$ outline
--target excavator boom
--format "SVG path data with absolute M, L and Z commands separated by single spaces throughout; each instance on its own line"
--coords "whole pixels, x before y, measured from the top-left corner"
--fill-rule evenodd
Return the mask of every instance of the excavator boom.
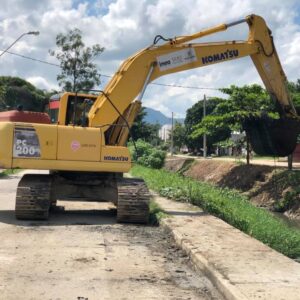
M 227 24 L 223 24 L 197 33 L 193 35 L 175 38 L 161 45 L 154 44 L 138 52 L 124 61 L 105 89 L 104 93 L 99 96 L 92 107 L 89 113 L 89 126 L 94 127 L 102 127 L 104 132 L 110 128 L 107 124 L 113 124 L 119 116 L 118 111 L 113 108 L 112 103 L 117 107 L 120 113 L 124 112 L 132 101 L 137 97 L 145 85 L 159 77 L 169 74 L 245 57 L 250 56 L 267 90 L 271 96 L 279 105 L 283 115 L 296 116 L 296 112 L 291 101 L 287 88 L 285 75 L 279 60 L 273 41 L 272 35 L 265 22 L 261 17 L 255 15 L 251 15 L 242 20 Z M 249 29 L 249 33 L 247 41 L 229 41 L 214 43 L 188 43 L 192 40 L 215 33 L 244 22 L 248 23 Z

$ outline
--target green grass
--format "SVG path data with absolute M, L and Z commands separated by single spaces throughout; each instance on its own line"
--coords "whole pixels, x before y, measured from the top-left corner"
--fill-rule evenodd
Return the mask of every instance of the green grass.
M 6 169 L 1 172 L 0 173 L 0 177 L 6 177 L 10 175 L 16 174 L 22 171 L 21 169 Z
M 210 184 L 201 182 L 162 170 L 156 170 L 140 166 L 135 164 L 131 171 L 132 176 L 141 177 L 146 181 L 149 188 L 159 192 L 162 195 L 180 201 L 187 201 L 193 204 L 201 207 L 206 211 L 222 219 L 228 223 L 259 240 L 274 249 L 291 258 L 300 258 L 300 231 L 289 227 L 282 221 L 272 216 L 269 212 L 254 206 L 250 203 L 246 197 L 233 190 L 219 188 Z
M 152 225 L 158 225 L 160 220 L 168 216 L 161 208 L 156 202 L 152 201 L 150 201 L 150 206 L 149 223 Z

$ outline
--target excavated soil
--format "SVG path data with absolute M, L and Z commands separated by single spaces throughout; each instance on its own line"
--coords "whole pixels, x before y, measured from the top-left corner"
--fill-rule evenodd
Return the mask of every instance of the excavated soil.
M 284 198 L 287 193 L 293 193 L 295 186 L 289 186 L 286 177 L 285 173 L 282 173 L 283 169 L 279 167 L 263 165 L 252 165 L 248 166 L 244 164 L 238 164 L 232 161 L 208 160 L 202 160 L 194 161 L 191 165 L 190 158 L 187 169 L 187 158 L 170 158 L 165 162 L 165 167 L 168 171 L 177 172 L 197 180 L 211 183 L 221 187 L 225 187 L 238 190 L 247 195 L 252 203 L 260 207 L 264 207 L 270 210 L 274 211 L 277 204 Z M 285 210 L 285 214 L 290 217 L 300 219 L 300 199 L 296 199 L 292 205 Z

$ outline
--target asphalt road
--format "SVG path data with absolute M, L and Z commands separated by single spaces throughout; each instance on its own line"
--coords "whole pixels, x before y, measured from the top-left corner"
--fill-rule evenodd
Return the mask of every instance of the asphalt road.
M 54 213 L 48 222 L 31 222 L 17 221 L 14 216 L 15 192 L 19 177 L 0 178 L 0 299 L 23 299 L 75 299 L 79 300 L 94 299 L 223 299 L 204 275 L 194 271 L 188 259 L 182 251 L 176 247 L 171 237 L 159 227 L 116 224 L 115 219 L 115 210 L 112 205 L 105 203 L 59 202 L 59 205 L 65 205 L 65 210 Z

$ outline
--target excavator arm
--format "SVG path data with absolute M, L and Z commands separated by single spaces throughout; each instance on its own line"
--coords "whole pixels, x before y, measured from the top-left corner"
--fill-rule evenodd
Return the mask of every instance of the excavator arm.
M 142 94 L 147 84 L 159 77 L 169 74 L 240 58 L 247 56 L 251 57 L 258 72 L 267 90 L 273 99 L 278 103 L 281 108 L 281 114 L 285 116 L 296 116 L 296 112 L 291 101 L 287 88 L 287 80 L 279 60 L 273 41 L 272 35 L 265 22 L 261 17 L 254 15 L 250 15 L 244 19 L 232 23 L 219 25 L 192 35 L 179 37 L 172 39 L 161 45 L 154 44 L 138 52 L 124 61 L 107 86 L 103 94 L 99 95 L 89 113 L 89 126 L 94 127 L 102 127 L 104 131 L 108 130 L 113 123 L 118 119 L 120 112 L 122 115 L 140 93 Z M 190 41 L 225 30 L 243 22 L 247 23 L 249 27 L 249 33 L 247 41 L 229 41 L 214 43 L 189 43 Z

